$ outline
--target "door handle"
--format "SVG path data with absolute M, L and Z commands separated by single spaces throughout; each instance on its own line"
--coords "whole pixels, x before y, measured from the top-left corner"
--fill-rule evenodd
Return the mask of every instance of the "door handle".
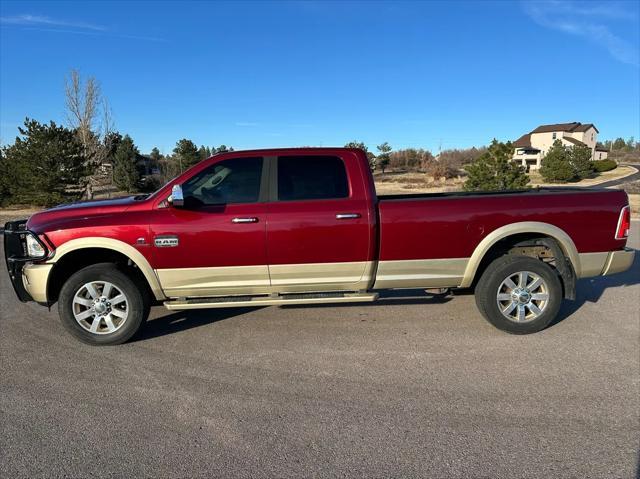
M 361 217 L 362 216 L 358 213 L 339 213 L 341 214 L 336 214 L 336 219 L 342 220 L 343 219 L 356 219 Z
M 231 219 L 232 223 L 256 223 L 258 222 L 258 218 L 256 217 L 238 217 Z

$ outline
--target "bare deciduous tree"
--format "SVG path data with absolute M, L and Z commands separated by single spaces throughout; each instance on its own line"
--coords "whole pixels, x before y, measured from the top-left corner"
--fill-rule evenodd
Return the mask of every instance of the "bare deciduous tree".
M 93 77 L 89 77 L 83 82 L 80 73 L 74 69 L 65 80 L 65 93 L 68 125 L 75 130 L 82 145 L 87 163 L 88 170 L 93 173 L 98 166 L 104 163 L 112 149 L 111 141 L 114 136 L 110 134 L 113 130 L 113 124 L 112 113 L 107 101 L 103 96 L 98 81 Z M 91 182 L 93 174 L 86 178 L 86 191 L 87 197 L 92 196 Z
M 89 145 L 93 140 L 97 120 L 101 103 L 101 90 L 99 85 L 94 77 L 89 77 L 83 85 L 79 72 L 76 70 L 71 70 L 69 77 L 65 81 L 66 104 L 67 110 L 67 118 L 70 126 L 76 130 L 85 149 L 87 149 Z

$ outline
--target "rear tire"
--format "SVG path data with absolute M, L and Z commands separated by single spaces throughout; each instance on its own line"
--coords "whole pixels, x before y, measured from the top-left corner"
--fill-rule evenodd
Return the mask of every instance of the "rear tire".
M 81 269 L 70 277 L 61 288 L 58 303 L 60 320 L 67 331 L 82 342 L 93 345 L 112 345 L 121 344 L 127 341 L 140 330 L 147 318 L 149 310 L 149 301 L 145 289 L 141 287 L 112 263 L 101 263 Z
M 548 326 L 558 314 L 563 298 L 562 285 L 556 272 L 547 264 L 540 260 L 526 256 L 507 255 L 494 260 L 483 273 L 475 289 L 475 297 L 478 308 L 485 318 L 497 328 L 512 334 L 528 334 L 537 332 Z

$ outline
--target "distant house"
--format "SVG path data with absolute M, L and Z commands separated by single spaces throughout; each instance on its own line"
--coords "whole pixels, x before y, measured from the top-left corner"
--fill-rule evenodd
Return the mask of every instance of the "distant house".
M 543 125 L 522 136 L 513 143 L 515 148 L 513 160 L 519 163 L 529 171 L 538 169 L 541 165 L 541 161 L 556 140 L 560 140 L 564 146 L 585 146 L 591 150 L 592 159 L 605 159 L 607 155 L 607 149 L 597 143 L 598 130 L 594 124 L 583 124 L 579 122 Z
M 603 145 L 598 143 L 595 148 L 592 159 L 595 160 L 603 160 L 607 158 L 608 156 L 609 149 Z

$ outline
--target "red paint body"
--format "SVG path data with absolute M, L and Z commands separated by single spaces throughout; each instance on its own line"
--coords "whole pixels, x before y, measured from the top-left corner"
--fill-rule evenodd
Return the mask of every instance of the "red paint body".
M 623 248 L 627 240 L 616 240 L 614 236 L 621 208 L 627 204 L 626 192 L 618 190 L 558 190 L 554 191 L 542 190 L 524 194 L 499 194 L 488 196 L 459 196 L 416 199 L 381 200 L 379 204 L 381 228 L 381 241 L 380 260 L 455 258 L 469 257 L 483 238 L 497 228 L 513 223 L 528 221 L 544 222 L 564 230 L 573 240 L 579 253 L 611 251 Z
M 366 155 L 359 150 L 340 148 L 306 148 L 223 153 L 201 162 L 149 197 L 142 199 L 129 198 L 89 202 L 55 208 L 33 215 L 26 227 L 44 236 L 51 246 L 58 247 L 71 239 L 97 236 L 114 238 L 136 247 L 155 269 L 280 264 L 320 263 L 469 257 L 482 239 L 497 228 L 514 222 L 533 221 L 549 223 L 563 230 L 571 237 L 580 253 L 621 250 L 627 241 L 614 239 L 620 209 L 627 204 L 626 194 L 619 190 L 544 190 L 521 193 L 422 195 L 377 198 Z M 168 207 L 166 201 L 174 184 L 179 184 L 213 163 L 231 158 L 281 155 L 336 155 L 343 160 L 349 179 L 350 197 L 343 199 L 278 202 L 269 200 L 257 203 L 226 205 L 190 210 Z M 173 249 L 152 247 L 154 236 L 178 235 L 181 244 Z M 245 216 L 258 217 L 258 223 L 234 224 L 230 219 Z M 346 221 L 335 218 L 338 213 L 358 213 L 360 218 Z M 137 244 L 144 237 L 145 245 Z

